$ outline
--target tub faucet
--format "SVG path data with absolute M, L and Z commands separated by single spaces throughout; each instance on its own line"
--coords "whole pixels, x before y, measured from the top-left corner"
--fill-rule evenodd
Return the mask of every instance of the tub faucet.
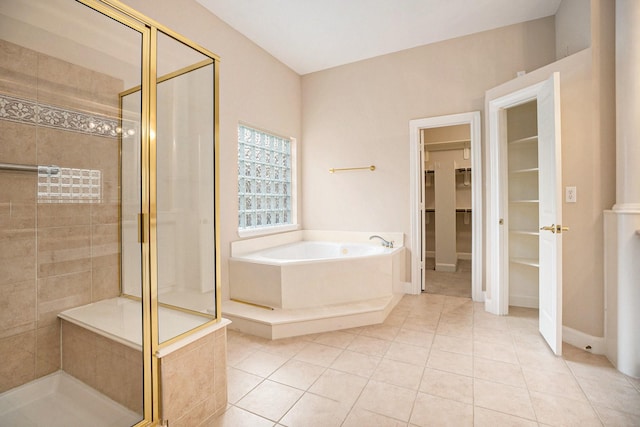
M 373 235 L 369 237 L 369 240 L 376 238 L 380 239 L 382 242 L 382 246 L 389 248 L 393 248 L 393 241 L 388 241 L 381 237 L 382 236 L 375 235 Z

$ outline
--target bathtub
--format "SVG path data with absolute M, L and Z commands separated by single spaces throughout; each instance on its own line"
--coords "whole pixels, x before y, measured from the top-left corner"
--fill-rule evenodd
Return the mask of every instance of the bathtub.
M 402 247 L 387 248 L 380 245 L 379 241 L 371 242 L 362 237 L 371 233 L 363 233 L 356 242 L 343 242 L 301 239 L 270 247 L 264 247 L 255 251 L 247 251 L 247 242 L 242 242 L 245 250 L 237 250 L 232 246 L 232 255 L 229 260 L 229 294 L 231 300 L 277 309 L 301 309 L 351 303 L 365 300 L 391 296 L 400 279 L 401 255 Z M 298 234 L 298 238 L 306 236 Z

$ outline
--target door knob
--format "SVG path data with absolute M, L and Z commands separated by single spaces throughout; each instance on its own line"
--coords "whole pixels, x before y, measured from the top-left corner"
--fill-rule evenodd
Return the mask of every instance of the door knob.
M 539 229 L 542 230 L 551 231 L 552 233 L 556 233 L 556 227 L 553 223 L 551 226 L 544 226 Z
M 565 226 L 562 226 L 558 224 L 557 226 L 556 224 L 556 232 L 559 234 L 566 231 L 569 231 L 569 227 Z

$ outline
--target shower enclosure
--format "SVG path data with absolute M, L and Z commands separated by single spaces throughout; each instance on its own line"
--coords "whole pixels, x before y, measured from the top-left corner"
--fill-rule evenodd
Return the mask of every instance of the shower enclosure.
M 114 0 L 13 0 L 0 2 L 0 361 L 0 425 L 32 425 L 45 419 L 48 425 L 147 425 L 177 413 L 161 394 L 173 386 L 162 370 L 177 372 L 167 356 L 213 333 L 219 346 L 221 316 L 219 291 L 217 173 L 218 59 L 214 54 Z M 103 319 L 107 332 L 90 322 Z M 127 337 L 117 337 L 111 327 L 124 331 Z M 100 401 L 106 405 L 91 412 Z M 110 422 L 106 414 L 117 414 Z

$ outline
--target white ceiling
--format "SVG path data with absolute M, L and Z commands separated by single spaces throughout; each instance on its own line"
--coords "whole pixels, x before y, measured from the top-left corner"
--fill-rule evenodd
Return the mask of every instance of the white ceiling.
M 562 0 L 196 0 L 223 20 L 301 75 L 368 58 L 495 28 L 544 17 L 555 14 Z

